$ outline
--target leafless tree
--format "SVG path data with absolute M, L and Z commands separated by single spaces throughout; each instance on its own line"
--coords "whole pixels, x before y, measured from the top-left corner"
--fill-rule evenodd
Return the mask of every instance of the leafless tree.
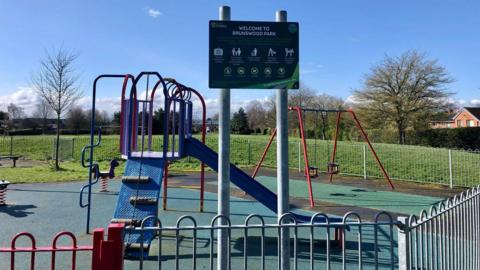
M 445 87 L 453 81 L 444 67 L 439 65 L 437 60 L 433 60 L 427 59 L 426 55 L 413 50 L 414 51 L 408 51 L 397 57 L 386 56 L 382 61 L 372 67 L 370 73 L 366 75 L 363 89 L 354 92 L 354 99 L 359 102 L 358 107 L 368 118 L 380 120 L 385 125 L 393 124 L 396 128 L 398 133 L 398 142 L 403 145 L 406 141 L 406 129 L 414 126 L 417 121 L 424 121 L 433 114 L 444 109 L 448 102 L 448 98 L 452 95 Z
M 68 112 L 66 119 L 66 125 L 68 129 L 70 129 L 76 133 L 83 129 L 87 129 L 88 128 L 89 118 L 87 112 L 84 111 L 81 107 L 77 106 L 72 106 Z
M 10 119 L 21 119 L 25 117 L 25 113 L 23 107 L 20 106 L 13 103 L 11 103 L 7 106 L 7 110 L 10 117 Z
M 55 159 L 55 169 L 59 171 L 59 152 L 60 138 L 61 118 L 81 95 L 80 89 L 78 85 L 78 81 L 79 77 L 74 67 L 74 63 L 77 58 L 77 54 L 62 49 L 52 52 L 46 52 L 45 56 L 40 61 L 40 68 L 32 77 L 32 83 L 36 91 L 41 97 L 52 109 L 56 116 L 56 136 Z
M 40 118 L 42 121 L 42 133 L 44 133 L 47 127 L 47 122 L 49 118 L 53 117 L 54 114 L 52 109 L 50 105 L 44 100 L 46 99 L 42 99 L 35 105 L 35 109 L 33 113 L 32 114 L 33 117 Z
M 249 128 L 255 132 L 259 129 L 263 130 L 266 126 L 267 112 L 262 103 L 263 102 L 261 102 L 257 100 L 253 100 L 247 105 L 246 110 L 248 120 Z

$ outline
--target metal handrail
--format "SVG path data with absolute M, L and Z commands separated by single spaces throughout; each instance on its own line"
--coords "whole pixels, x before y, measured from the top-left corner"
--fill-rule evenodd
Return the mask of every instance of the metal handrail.
M 90 182 L 82 187 L 79 194 L 79 206 L 82 208 L 88 207 L 89 203 L 84 204 L 83 201 L 83 194 L 86 188 L 90 187 L 96 184 L 99 180 L 99 166 L 97 162 L 90 162 L 87 166 L 85 163 L 85 154 L 87 149 L 92 149 L 101 145 L 101 127 L 99 127 L 98 132 L 98 139 L 96 143 L 92 145 L 88 145 L 83 148 L 82 150 L 81 159 L 81 163 L 83 167 L 88 168 L 92 167 L 92 171 L 95 176 L 95 180 Z

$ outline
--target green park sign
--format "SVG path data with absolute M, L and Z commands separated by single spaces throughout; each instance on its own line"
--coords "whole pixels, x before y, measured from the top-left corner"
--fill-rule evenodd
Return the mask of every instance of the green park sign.
M 209 88 L 239 88 L 262 89 L 299 89 L 299 25 L 295 22 L 263 22 L 241 21 L 225 21 L 211 20 L 209 24 Z

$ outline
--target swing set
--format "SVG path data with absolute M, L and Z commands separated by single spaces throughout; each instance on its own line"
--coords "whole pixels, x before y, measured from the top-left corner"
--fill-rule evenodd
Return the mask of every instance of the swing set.
M 323 133 L 325 136 L 325 131 L 326 121 L 328 113 L 336 113 L 336 123 L 333 141 L 333 150 L 331 154 L 329 150 L 330 158 L 326 165 L 327 165 L 326 173 L 328 174 L 330 183 L 335 175 L 340 173 L 340 164 L 337 162 L 336 157 L 338 145 L 338 138 L 340 129 L 340 125 L 342 118 L 342 114 L 346 113 L 350 115 L 361 135 L 364 141 L 368 146 L 379 168 L 382 172 L 384 177 L 393 191 L 394 186 L 388 174 L 385 169 L 355 113 L 352 109 L 343 110 L 329 109 L 320 109 L 302 108 L 298 106 L 293 107 L 289 107 L 289 110 L 295 112 L 299 123 L 299 133 L 302 145 L 304 164 L 304 174 L 307 180 L 310 206 L 314 208 L 314 203 L 311 179 L 318 177 L 318 167 L 310 165 L 308 154 L 307 140 L 305 134 L 303 115 L 303 113 L 310 112 L 314 112 L 315 114 L 314 146 L 315 152 L 315 161 L 316 159 L 317 135 L 317 124 L 318 114 L 322 113 L 323 129 Z M 276 135 L 277 131 L 275 128 L 263 152 L 261 157 L 252 174 L 252 178 L 255 178 L 261 166 Z

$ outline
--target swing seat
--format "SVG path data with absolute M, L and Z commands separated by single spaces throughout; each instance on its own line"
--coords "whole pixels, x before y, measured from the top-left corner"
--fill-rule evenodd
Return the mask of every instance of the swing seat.
M 318 176 L 318 168 L 314 166 L 309 166 L 308 171 L 309 176 L 313 178 L 319 177 Z
M 308 171 L 304 171 L 304 176 L 306 177 L 308 172 L 308 174 L 311 178 L 315 178 L 318 177 L 318 168 L 313 166 L 309 166 Z
M 329 162 L 327 165 L 327 173 L 330 175 L 334 174 L 338 174 L 339 172 L 339 164 L 334 162 Z

